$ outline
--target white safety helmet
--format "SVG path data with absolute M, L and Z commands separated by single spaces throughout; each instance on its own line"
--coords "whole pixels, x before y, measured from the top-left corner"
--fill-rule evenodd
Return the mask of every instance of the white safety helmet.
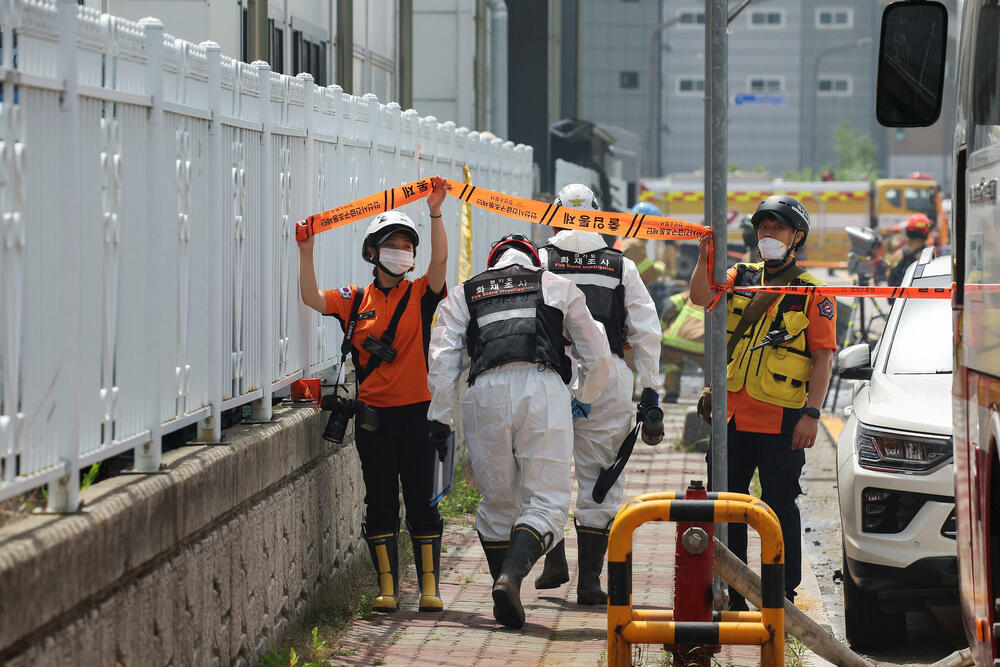
M 401 232 L 408 235 L 411 239 L 415 251 L 419 243 L 419 236 L 415 225 L 409 216 L 399 211 L 392 210 L 380 214 L 371 222 L 366 232 L 362 246 L 362 255 L 364 260 L 370 263 L 375 263 L 375 259 L 368 256 L 368 248 L 376 248 L 383 243 L 394 233 Z
M 564 186 L 559 192 L 553 202 L 554 204 L 566 207 L 579 209 L 602 210 L 601 201 L 590 188 L 582 184 L 575 183 Z

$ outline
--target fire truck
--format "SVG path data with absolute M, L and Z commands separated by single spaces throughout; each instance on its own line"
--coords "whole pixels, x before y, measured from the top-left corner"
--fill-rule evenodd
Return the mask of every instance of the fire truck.
M 779 193 L 791 195 L 803 203 L 810 215 L 811 229 L 807 253 L 810 260 L 845 261 L 852 246 L 846 230 L 848 226 L 877 229 L 883 236 L 892 236 L 913 213 L 924 213 L 936 224 L 938 237 L 943 244 L 947 239 L 947 217 L 942 210 L 940 190 L 936 181 L 922 174 L 901 178 L 885 178 L 868 181 L 786 181 L 779 179 L 745 179 L 731 178 L 727 199 L 729 241 L 736 243 L 741 241 L 740 223 L 743 216 L 753 213 L 759 203 L 769 195 Z M 639 185 L 639 200 L 652 202 L 667 216 L 701 222 L 704 210 L 703 176 L 699 174 L 677 175 L 662 179 L 643 179 Z M 692 262 L 697 258 L 697 243 L 691 243 L 689 255 L 693 253 Z
M 998 185 L 1000 181 L 1000 6 L 996 0 L 965 0 L 958 40 L 957 87 L 954 153 L 955 176 L 951 228 L 954 288 L 952 298 L 954 337 L 953 412 L 957 546 L 961 611 L 965 630 L 977 665 L 1000 665 L 1000 447 L 1000 215 Z M 913 1 L 891 3 L 883 12 L 876 109 L 879 122 L 889 127 L 918 127 L 931 125 L 937 119 L 942 105 L 954 102 L 942 99 L 948 33 L 946 8 L 939 2 Z

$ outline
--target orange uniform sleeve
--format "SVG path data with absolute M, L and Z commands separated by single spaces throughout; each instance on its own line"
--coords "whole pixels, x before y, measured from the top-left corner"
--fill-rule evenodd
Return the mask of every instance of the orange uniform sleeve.
M 808 309 L 809 324 L 806 330 L 807 342 L 810 350 L 827 349 L 837 349 L 836 331 L 836 300 L 817 292 L 811 296 L 807 307 Z
M 349 317 L 352 303 L 355 293 L 358 288 L 354 285 L 349 285 L 336 290 L 322 290 L 326 301 L 326 315 L 332 315 L 337 317 L 343 322 Z
M 731 288 L 735 285 L 735 281 L 737 274 L 737 267 L 733 266 L 727 270 L 726 279 L 726 287 Z

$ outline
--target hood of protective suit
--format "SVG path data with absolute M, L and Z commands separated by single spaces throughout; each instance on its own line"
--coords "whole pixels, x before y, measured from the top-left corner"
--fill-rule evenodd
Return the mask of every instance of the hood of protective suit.
M 511 248 L 504 251 L 491 269 L 498 269 L 513 265 L 517 265 L 534 270 L 540 270 L 540 267 L 535 266 L 533 259 L 528 255 L 515 248 Z
M 550 239 L 551 243 L 562 250 L 577 253 L 585 253 L 608 247 L 606 242 L 598 233 L 578 230 L 565 229 L 560 231 Z

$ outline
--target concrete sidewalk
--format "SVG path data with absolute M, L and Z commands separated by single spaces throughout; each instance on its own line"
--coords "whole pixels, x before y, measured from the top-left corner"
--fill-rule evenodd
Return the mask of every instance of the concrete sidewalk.
M 447 524 L 442 557 L 441 593 L 446 607 L 441 614 L 418 613 L 415 573 L 412 563 L 400 565 L 409 569 L 402 583 L 402 609 L 390 615 L 376 614 L 369 620 L 356 620 L 347 629 L 333 665 L 475 665 L 479 667 L 518 665 L 606 665 L 606 608 L 576 605 L 576 537 L 571 520 L 565 535 L 571 582 L 553 590 L 536 591 L 532 583 L 542 567 L 540 561 L 525 580 L 521 592 L 528 622 L 520 631 L 503 628 L 492 617 L 491 578 L 473 525 Z M 628 466 L 627 498 L 658 490 L 684 490 L 691 479 L 707 479 L 704 454 L 679 451 L 670 444 L 680 436 L 687 404 L 665 406 L 665 442 L 656 448 L 637 444 Z M 672 608 L 674 524 L 650 524 L 636 530 L 633 557 L 633 605 L 637 608 Z M 803 562 L 803 584 L 799 589 L 799 606 L 822 624 L 829 625 L 811 566 Z M 759 646 L 725 646 L 716 658 L 721 665 L 754 665 L 759 663 Z M 633 665 L 659 665 L 665 656 L 661 645 L 633 646 Z M 759 572 L 759 542 L 755 532 L 750 530 L 751 565 Z M 829 665 L 808 652 L 799 663 L 786 664 Z

